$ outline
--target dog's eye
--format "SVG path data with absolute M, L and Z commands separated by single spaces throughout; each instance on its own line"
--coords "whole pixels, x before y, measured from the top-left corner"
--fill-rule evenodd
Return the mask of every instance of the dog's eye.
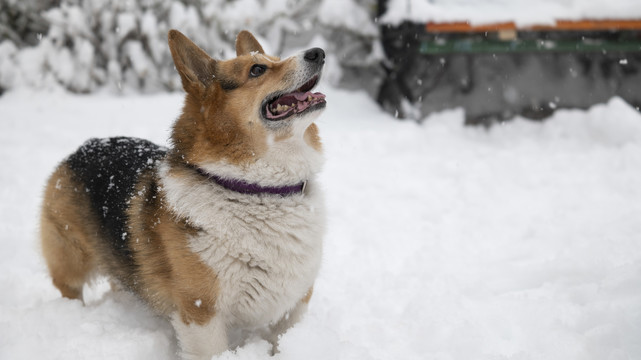
M 267 67 L 265 65 L 261 65 L 257 64 L 258 65 L 253 65 L 250 70 L 250 76 L 253 77 L 257 77 L 263 75 L 266 70 Z

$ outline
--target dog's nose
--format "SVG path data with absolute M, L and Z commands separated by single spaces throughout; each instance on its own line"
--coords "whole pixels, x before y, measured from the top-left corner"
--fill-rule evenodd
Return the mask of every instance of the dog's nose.
M 319 48 L 314 48 L 307 50 L 304 55 L 304 59 L 307 61 L 315 63 L 321 63 L 324 61 L 325 57 L 325 53 L 323 49 Z

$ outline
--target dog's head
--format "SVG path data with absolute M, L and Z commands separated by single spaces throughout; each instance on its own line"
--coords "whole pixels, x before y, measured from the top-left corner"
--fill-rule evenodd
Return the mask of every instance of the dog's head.
M 169 33 L 169 47 L 184 88 L 187 93 L 183 113 L 174 126 L 172 139 L 176 153 L 189 163 L 208 168 L 222 164 L 248 166 L 257 162 L 262 162 L 261 166 L 287 167 L 287 162 L 300 157 L 300 153 L 320 152 L 321 146 L 317 127 L 313 122 L 326 106 L 324 94 L 311 92 L 321 77 L 325 56 L 323 49 L 313 48 L 284 59 L 265 54 L 261 46 L 251 33 L 244 31 L 237 36 L 236 45 L 237 58 L 227 60 L 213 59 L 180 32 L 172 29 Z

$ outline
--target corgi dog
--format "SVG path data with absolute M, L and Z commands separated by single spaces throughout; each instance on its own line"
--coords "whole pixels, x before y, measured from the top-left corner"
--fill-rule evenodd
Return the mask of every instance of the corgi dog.
M 263 334 L 276 347 L 277 337 L 298 321 L 306 309 L 320 265 L 325 218 L 323 198 L 316 177 L 323 163 L 322 146 L 315 120 L 326 107 L 325 94 L 311 91 L 319 83 L 326 53 L 320 48 L 313 48 L 284 59 L 267 55 L 253 35 L 244 30 L 236 38 L 236 58 L 229 60 L 213 59 L 179 31 L 171 30 L 168 35 L 169 48 L 186 94 L 183 110 L 173 126 L 169 149 L 141 139 L 122 137 L 89 140 L 58 165 L 47 184 L 41 212 L 41 246 L 53 283 L 64 297 L 82 300 L 83 285 L 98 275 L 106 275 L 119 286 L 135 294 L 158 313 L 167 317 L 174 327 L 181 359 L 208 359 L 229 349 L 231 334 L 253 331 Z

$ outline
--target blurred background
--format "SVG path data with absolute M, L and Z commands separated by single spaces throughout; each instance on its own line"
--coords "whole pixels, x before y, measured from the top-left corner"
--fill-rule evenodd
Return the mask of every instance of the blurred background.
M 61 87 L 75 93 L 89 93 L 97 91 L 153 93 L 178 90 L 180 86 L 166 44 L 166 32 L 172 28 L 181 30 L 203 48 L 222 58 L 232 57 L 235 36 L 239 30 L 248 29 L 255 33 L 271 53 L 286 56 L 304 47 L 321 46 L 328 52 L 326 76 L 333 86 L 364 90 L 388 112 L 399 118 L 421 120 L 433 112 L 460 107 L 465 109 L 468 124 L 489 124 L 510 119 L 517 115 L 531 119 L 544 119 L 560 108 L 585 108 L 618 95 L 638 110 L 641 103 L 641 7 L 633 0 L 611 0 L 605 7 L 600 0 L 546 0 L 535 3 L 517 0 L 213 0 L 0 0 L 0 93 L 18 87 L 41 88 Z

